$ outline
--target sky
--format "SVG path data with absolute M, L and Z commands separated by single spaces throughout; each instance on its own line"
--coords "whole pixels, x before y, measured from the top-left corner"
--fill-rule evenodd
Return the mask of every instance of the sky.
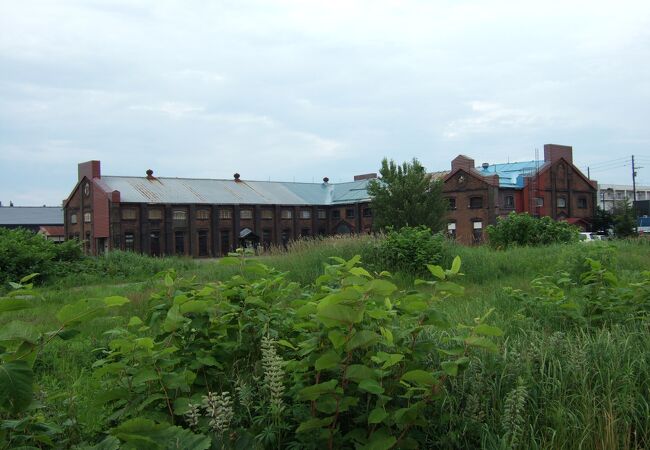
M 573 145 L 575 165 L 600 183 L 632 184 L 631 155 L 639 166 L 637 184 L 650 186 L 650 1 L 554 1 L 268 0 L 103 1 L 99 0 L 18 1 L 4 0 L 0 2 L 0 199 L 3 205 L 60 205 L 77 182 L 77 163 L 100 159 L 104 175 L 143 176 L 148 168 L 157 176 L 229 179 L 237 171 L 244 180 L 320 181 L 326 175 L 334 182 L 351 181 L 354 175 L 377 171 L 384 156 L 399 162 L 417 158 L 429 171 L 448 170 L 453 157 L 466 153 L 478 164 L 533 160 L 546 143 Z

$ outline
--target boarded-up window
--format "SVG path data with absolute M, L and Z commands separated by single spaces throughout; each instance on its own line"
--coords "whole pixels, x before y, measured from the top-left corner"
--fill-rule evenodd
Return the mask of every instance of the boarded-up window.
M 261 218 L 264 219 L 273 219 L 273 211 L 269 209 L 263 209 L 261 212 Z
M 232 219 L 232 210 L 228 209 L 220 209 L 219 212 L 219 218 L 222 219 Z
M 162 218 L 162 210 L 157 208 L 153 208 L 155 209 L 149 209 L 148 212 L 148 216 L 149 220 L 161 220 Z
M 481 197 L 471 197 L 470 199 L 469 208 L 474 209 L 479 209 L 483 207 L 483 198 Z
M 587 198 L 585 197 L 579 197 L 578 200 L 578 208 L 582 209 L 586 209 L 587 207 Z
M 135 220 L 136 218 L 136 212 L 135 208 L 126 208 L 122 209 L 122 219 L 127 220 Z
M 70 219 L 70 223 L 73 224 L 77 224 L 77 214 L 71 214 Z
M 198 220 L 208 220 L 209 218 L 209 210 L 203 209 L 199 209 L 196 214 Z
M 242 209 L 240 212 L 240 218 L 243 219 L 252 219 L 253 217 L 253 211 L 249 209 Z

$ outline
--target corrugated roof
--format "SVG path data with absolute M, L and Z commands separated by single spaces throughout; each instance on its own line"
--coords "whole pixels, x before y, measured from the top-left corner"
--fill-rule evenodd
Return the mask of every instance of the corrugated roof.
M 366 189 L 368 180 L 340 184 L 275 182 L 261 181 L 243 181 L 208 179 L 168 178 L 164 177 L 149 179 L 145 177 L 133 177 L 103 176 L 101 179 L 103 188 L 109 192 L 115 190 L 119 191 L 121 202 L 146 203 L 165 203 L 188 204 L 193 203 L 216 204 L 258 204 L 281 205 L 327 205 L 336 203 L 365 201 L 369 199 Z
M 3 207 L 0 207 L 0 225 L 63 225 L 64 221 L 64 216 L 63 209 L 60 207 Z
M 484 169 L 483 167 L 477 167 L 476 170 L 481 174 L 487 176 L 497 174 L 499 177 L 499 187 L 524 188 L 524 177 L 532 175 L 538 170 L 541 171 L 545 164 L 545 161 L 533 161 L 493 164 Z

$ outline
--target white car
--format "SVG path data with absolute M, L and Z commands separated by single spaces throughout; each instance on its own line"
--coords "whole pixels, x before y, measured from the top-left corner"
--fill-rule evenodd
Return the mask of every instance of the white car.
M 599 235 L 595 233 L 587 232 L 580 232 L 579 237 L 580 241 L 585 242 L 589 242 L 605 240 L 606 238 L 605 236 Z

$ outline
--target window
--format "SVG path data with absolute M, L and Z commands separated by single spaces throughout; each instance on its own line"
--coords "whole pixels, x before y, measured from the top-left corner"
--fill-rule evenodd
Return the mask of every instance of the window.
M 187 212 L 184 210 L 174 210 L 173 213 L 173 220 L 177 222 L 186 222 L 187 220 Z
M 149 220 L 161 220 L 162 218 L 162 210 L 157 208 L 153 208 L 155 209 L 149 209 L 148 212 L 148 216 Z
M 127 251 L 134 251 L 134 233 L 130 232 L 126 232 L 125 234 L 124 232 L 124 249 Z
M 83 189 L 84 195 L 88 197 L 90 193 L 90 187 L 88 183 L 86 183 Z
M 303 219 L 311 219 L 311 211 L 306 209 L 302 209 L 300 212 L 300 218 Z
M 317 218 L 320 219 L 326 219 L 326 210 L 322 209 L 318 209 L 317 212 Z
M 71 214 L 70 219 L 70 223 L 73 224 L 77 224 L 77 214 Z
M 268 244 L 270 244 L 272 240 L 272 231 L 269 229 L 263 229 L 262 234 L 262 240 L 265 245 Z
M 544 198 L 542 197 L 537 197 L 533 200 L 535 200 L 535 206 L 538 207 L 543 207 L 544 205 Z
M 578 200 L 578 208 L 581 209 L 586 209 L 587 207 L 587 198 L 585 197 L 579 197 Z
M 346 211 L 346 218 L 351 219 L 355 217 L 355 209 L 353 208 L 347 208 Z
M 273 219 L 273 211 L 270 209 L 263 209 L 261 212 L 261 218 L 264 219 Z
M 86 223 L 90 223 L 91 221 L 91 214 L 90 212 L 86 212 L 85 214 L 84 212 L 84 222 Z
M 293 215 L 293 211 L 289 209 L 283 209 L 281 212 L 281 218 L 284 219 L 292 219 Z
M 371 208 L 364 208 L 363 211 L 363 217 L 369 218 L 367 217 L 372 217 L 372 212 Z
M 301 231 L 301 236 L 303 237 L 307 237 L 311 235 L 311 232 L 309 228 L 302 228 Z
M 482 239 L 482 221 L 473 221 L 473 243 L 480 243 Z
M 122 219 L 127 220 L 135 220 L 136 218 L 136 209 L 134 208 L 126 208 L 122 209 Z
M 198 220 L 208 220 L 209 218 L 209 210 L 205 209 L 200 209 L 196 211 L 196 216 Z
M 180 231 L 176 231 L 175 234 L 175 253 L 178 255 L 184 255 L 185 251 L 184 250 L 184 232 Z
M 253 217 L 253 211 L 249 209 L 243 209 L 241 210 L 240 211 L 240 219 L 252 219 Z
M 456 208 L 456 199 L 453 197 L 449 198 L 447 198 L 448 202 L 448 209 L 451 210 L 455 210 Z
M 332 218 L 335 219 L 340 219 L 340 210 L 336 209 L 334 210 L 332 210 Z
M 510 195 L 504 197 L 504 208 L 513 209 L 515 205 L 514 204 L 514 197 Z
M 454 222 L 450 222 L 447 226 L 447 233 L 448 235 L 451 239 L 455 239 L 456 237 L 456 223 Z
M 232 219 L 232 210 L 228 209 L 220 209 L 219 212 L 219 218 L 222 219 Z
M 478 209 L 483 208 L 483 198 L 481 197 L 471 197 L 470 199 L 469 208 L 472 209 Z
M 565 208 L 566 206 L 566 198 L 564 197 L 558 197 L 557 200 L 557 207 L 560 208 Z

